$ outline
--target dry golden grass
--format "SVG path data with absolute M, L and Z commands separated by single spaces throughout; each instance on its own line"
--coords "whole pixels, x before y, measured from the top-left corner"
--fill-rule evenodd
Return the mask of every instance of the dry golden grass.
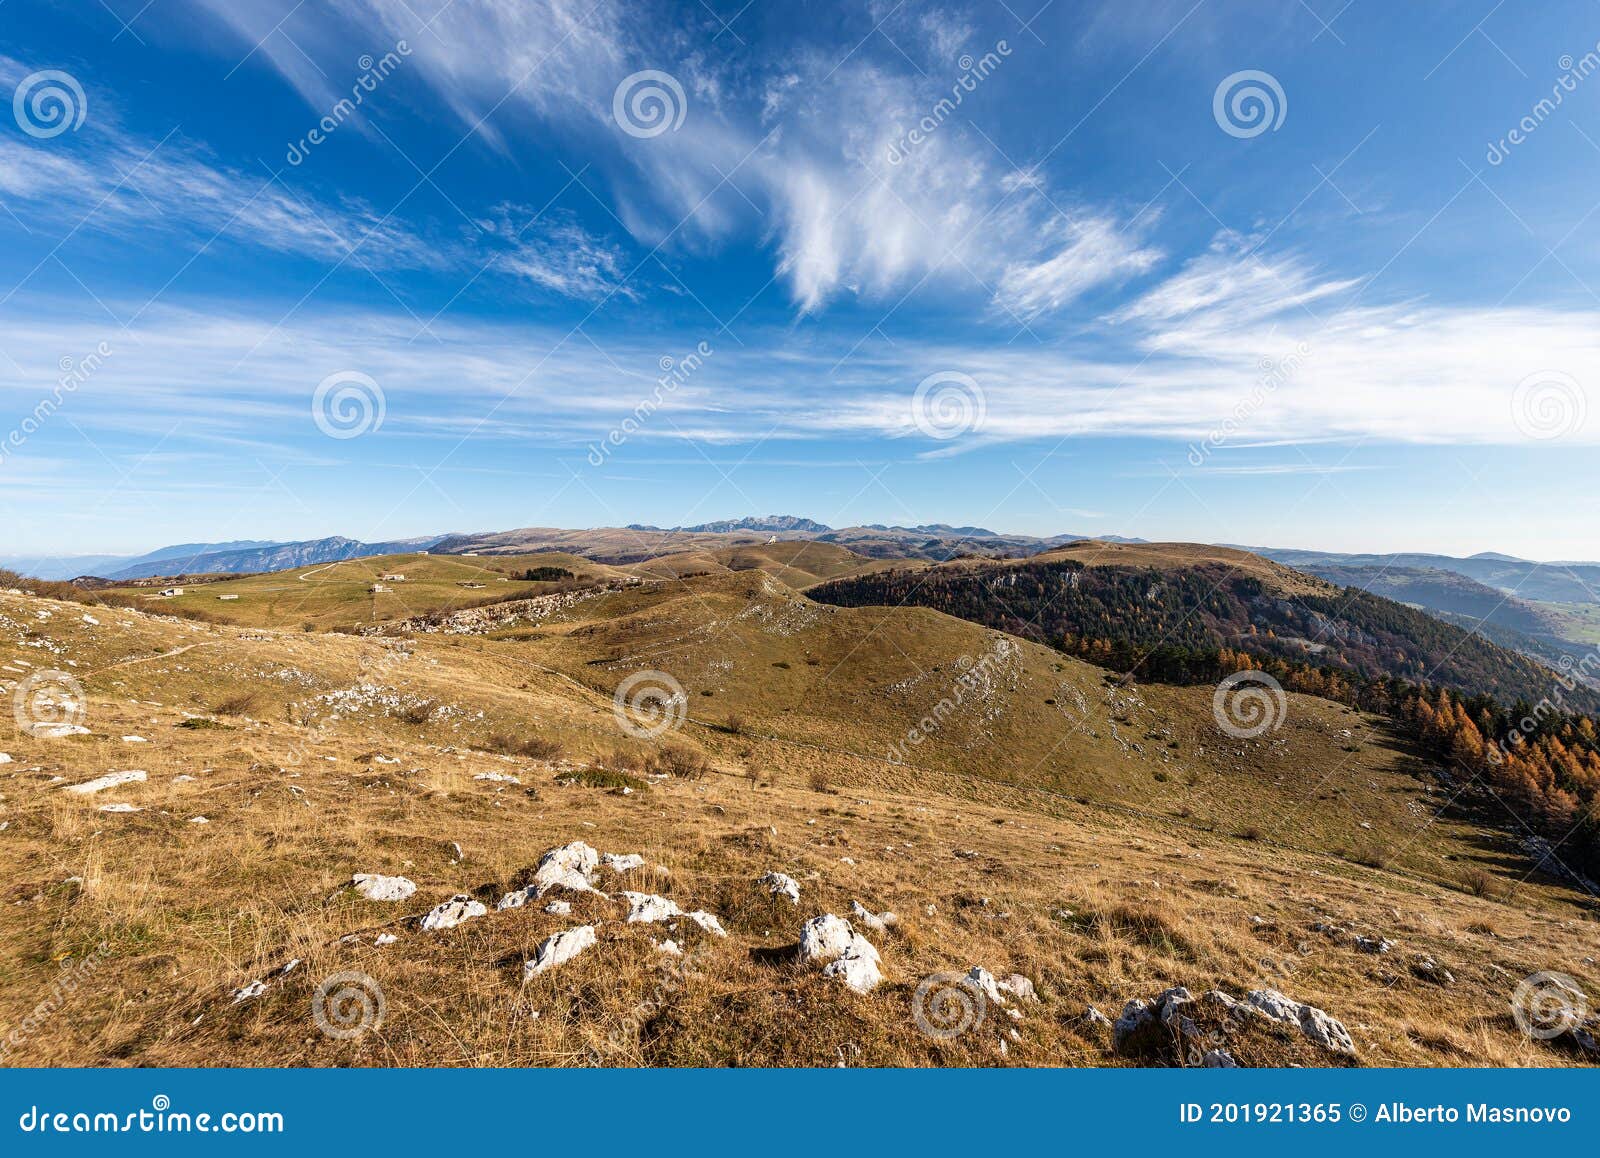
M 210 627 L 100 609 L 91 628 L 74 605 L 0 596 L 0 661 L 68 664 L 88 690 L 88 737 L 0 739 L 13 761 L 0 767 L 0 865 L 9 891 L 0 918 L 0 1027 L 19 1027 L 68 970 L 80 983 L 6 1055 L 11 1064 L 268 1065 L 1128 1065 L 1084 1016 L 1179 984 L 1234 993 L 1272 985 L 1343 1020 L 1367 1065 L 1568 1065 L 1578 1059 L 1517 1032 L 1507 1005 L 1517 982 L 1534 971 L 1560 969 L 1596 993 L 1596 920 L 1575 894 L 1548 881 L 1519 882 L 1522 866 L 1501 848 L 1481 859 L 1498 887 L 1476 896 L 1459 875 L 1493 834 L 1454 818 L 1406 831 L 1403 759 L 1372 734 L 1345 784 L 1386 776 L 1330 804 L 1304 783 L 1268 790 L 1323 735 L 1333 753 L 1344 710 L 1295 697 L 1303 733 L 1208 764 L 1195 783 L 1135 776 L 1144 763 L 1109 742 L 1076 748 L 1087 805 L 1009 768 L 964 766 L 948 749 L 932 766 L 892 766 L 877 758 L 865 705 L 896 673 L 870 644 L 865 667 L 828 652 L 840 689 L 786 705 L 750 696 L 739 731 L 688 723 L 663 744 L 622 734 L 588 648 L 610 646 L 609 615 L 514 640 L 426 636 L 404 641 Z M 575 840 L 647 860 L 624 879 L 598 873 L 601 888 L 657 892 L 720 917 L 730 936 L 624 922 L 621 901 L 576 895 L 570 917 L 492 905 L 527 879 L 545 850 Z M 886 984 L 864 997 L 792 961 L 803 920 L 855 902 L 902 918 L 889 933 L 869 935 L 883 955 Z M 919 981 L 976 966 L 1031 977 L 1041 996 L 1016 1023 L 999 1008 L 948 1041 L 923 1034 L 912 1016 Z M 383 1026 L 353 1041 L 328 1038 L 311 1017 L 317 983 L 344 970 L 371 975 L 387 1003 Z M 1281 823 L 1285 802 L 1310 803 L 1313 832 L 1377 833 L 1430 850 L 1426 862 L 1407 850 L 1372 868 Z M 523 984 L 521 964 L 549 934 L 593 920 L 600 943 L 575 960 Z M 703 777 L 666 776 L 624 795 L 607 773 L 641 778 L 662 749 L 685 748 L 710 766 Z M 1199 727 L 1183 689 L 1140 689 L 1134 735 L 1161 718 Z M 485 901 L 491 912 L 444 933 L 420 932 L 413 919 L 457 892 Z M 404 903 L 367 902 L 346 886 L 358 872 L 405 874 L 420 888 Z M 1332 1062 L 1268 1033 L 1240 1045 L 1242 1062 Z M 482 750 L 495 734 L 560 743 L 561 760 Z M 130 766 L 149 779 L 78 798 L 61 787 Z M 1318 923 L 1395 941 L 1390 955 L 1365 955 Z M 800 881 L 800 905 L 774 898 L 754 881 L 770 869 Z M 669 608 L 643 600 L 636 639 L 671 630 Z M 797 668 L 831 636 L 778 635 Z M 1425 954 L 1455 973 L 1449 988 L 1416 977 L 1409 964 Z M 1057 682 L 1088 674 L 1044 653 L 1028 661 Z M 900 647 L 969 645 L 965 634 L 927 641 L 927 631 L 895 636 Z M 778 645 L 761 634 L 724 641 L 725 655 Z M 669 935 L 686 950 L 687 973 L 653 946 Z M 1182 798 L 1216 822 L 1207 828 L 1168 809 Z M 241 715 L 216 715 L 220 700 L 255 695 Z M 265 995 L 233 1005 L 234 989 L 265 979 Z M 706 627 L 677 609 L 679 635 Z M 436 704 L 420 721 L 405 714 L 420 700 Z M 1231 834 L 1248 823 L 1262 829 L 1255 842 Z M 737 681 L 715 684 L 724 709 Z M 115 800 L 142 811 L 102 813 Z M 1126 779 L 1126 797 L 1099 798 Z

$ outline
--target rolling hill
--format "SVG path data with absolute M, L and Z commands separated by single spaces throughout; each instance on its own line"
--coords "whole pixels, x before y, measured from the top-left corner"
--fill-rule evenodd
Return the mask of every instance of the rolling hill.
M 1209 689 L 1119 685 L 1091 664 L 931 609 L 819 605 L 760 567 L 681 580 L 613 576 L 593 586 L 369 626 L 363 636 L 300 630 L 299 615 L 264 589 L 252 614 L 284 623 L 242 627 L 0 592 L 0 692 L 53 665 L 79 685 L 79 734 L 17 733 L 0 768 L 0 867 L 10 888 L 0 962 L 0 1018 L 15 1024 L 67 961 L 93 963 L 66 1016 L 7 1055 L 21 1064 L 501 1064 L 1112 1065 L 1185 1063 L 1120 1048 L 1088 1013 L 1169 989 L 1282 990 L 1351 1026 L 1351 1054 L 1329 1052 L 1267 1022 L 1232 1029 L 1227 1045 L 1240 1064 L 1581 1064 L 1582 1051 L 1522 1035 L 1507 1009 L 1517 979 L 1555 966 L 1592 985 L 1593 901 L 1537 868 L 1480 792 L 1439 775 L 1376 717 L 1294 693 L 1276 732 L 1244 740 L 1218 730 Z M 826 912 L 850 914 L 881 956 L 883 983 L 861 994 L 796 957 L 801 923 Z M 975 969 L 1024 977 L 1035 996 L 999 997 L 952 1035 L 923 1033 L 915 1013 L 928 980 Z M 542 857 L 573 842 L 639 858 L 594 870 L 597 891 L 561 892 L 563 906 L 495 907 L 531 880 Z M 384 995 L 378 1026 L 342 1039 L 311 1029 L 306 1012 L 324 979 L 354 971 Z M 682 689 L 666 724 L 617 705 L 617 691 L 641 673 Z M 630 922 L 626 888 L 717 917 L 722 937 L 688 920 Z M 523 967 L 549 939 L 582 928 L 595 934 L 581 955 L 534 977 Z M 368 900 L 350 883 L 365 872 L 405 878 L 416 894 L 397 901 Z M 133 765 L 142 774 L 84 794 L 69 790 Z M 760 883 L 773 870 L 795 880 L 794 902 Z M 407 566 L 490 566 L 503 562 L 429 557 Z M 857 911 L 900 915 L 873 927 Z

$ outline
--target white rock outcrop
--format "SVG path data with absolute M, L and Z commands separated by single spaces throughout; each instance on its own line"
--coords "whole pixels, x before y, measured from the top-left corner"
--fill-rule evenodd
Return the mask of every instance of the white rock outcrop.
M 869 993 L 883 980 L 880 966 L 881 958 L 875 947 L 855 931 L 848 921 L 833 914 L 826 914 L 807 921 L 800 932 L 799 960 L 806 965 L 823 965 L 823 975 L 838 978 L 857 993 Z
M 1296 1001 L 1273 989 L 1251 990 L 1246 997 L 1246 1002 L 1262 1014 L 1285 1024 L 1297 1025 L 1309 1040 L 1332 1051 L 1353 1056 L 1356 1052 L 1354 1041 L 1344 1025 L 1321 1009 Z
M 626 923 L 652 923 L 665 921 L 684 914 L 678 905 L 670 899 L 658 895 L 624 891 L 621 895 L 631 908 L 626 918 Z
M 524 962 L 523 973 L 524 982 L 550 969 L 570 961 L 596 943 L 596 935 L 594 925 L 584 925 L 555 934 L 545 940 L 537 947 L 533 958 Z
M 794 904 L 798 904 L 800 892 L 798 883 L 792 878 L 785 874 L 774 871 L 769 871 L 756 882 L 766 886 L 774 896 L 783 896 L 787 898 Z
M 387 876 L 380 874 L 358 873 L 352 877 L 352 887 L 368 900 L 390 902 L 406 900 L 416 892 L 417 886 L 407 878 L 400 876 Z
M 640 854 L 626 854 L 604 853 L 601 858 L 602 865 L 616 872 L 621 873 L 643 868 L 645 861 Z
M 85 795 L 96 793 L 112 787 L 130 783 L 143 782 L 147 780 L 147 773 L 140 769 L 113 772 L 83 783 L 68 786 L 62 790 L 70 794 Z
M 530 890 L 535 900 L 554 888 L 562 888 L 578 892 L 598 892 L 591 880 L 591 875 L 599 864 L 600 856 L 596 850 L 581 840 L 547 851 L 538 863 Z
M 420 926 L 423 930 L 433 932 L 446 930 L 455 927 L 467 920 L 484 915 L 488 912 L 486 906 L 464 894 L 457 894 L 447 901 L 441 903 L 421 918 Z
M 899 919 L 895 913 L 888 911 L 880 913 L 873 913 L 858 901 L 851 901 L 851 915 L 853 919 L 871 931 L 881 934 L 887 932 L 888 928 L 897 924 Z

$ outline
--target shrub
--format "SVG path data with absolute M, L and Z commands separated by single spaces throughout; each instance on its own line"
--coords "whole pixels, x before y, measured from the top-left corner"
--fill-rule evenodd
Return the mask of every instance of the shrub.
M 1475 897 L 1492 898 L 1497 890 L 1497 882 L 1494 876 L 1480 867 L 1470 867 L 1463 872 L 1460 879 L 1461 888 Z
M 1248 841 L 1259 841 L 1263 836 L 1262 830 L 1257 825 L 1246 825 L 1238 830 L 1235 835 L 1240 839 Z
M 212 710 L 214 714 L 223 715 L 242 715 L 249 711 L 256 701 L 257 693 L 253 691 L 245 691 L 229 697 L 214 705 Z
M 832 789 L 830 781 L 826 771 L 817 768 L 808 774 L 808 784 L 811 790 L 820 793 L 830 793 Z
M 558 757 L 563 749 L 559 742 L 540 737 L 517 737 L 502 733 L 493 733 L 482 746 L 487 750 L 503 754 L 541 760 L 549 760 Z
M 668 775 L 675 778 L 697 780 L 702 779 L 708 770 L 708 765 L 704 756 L 690 748 L 674 745 L 659 750 L 651 759 L 650 768 L 653 773 Z
M 648 787 L 645 782 L 622 772 L 602 768 L 592 767 L 574 771 L 565 771 L 557 775 L 556 780 L 558 784 L 575 784 L 587 787 L 602 788 L 617 788 L 626 787 L 633 790 L 642 790 Z

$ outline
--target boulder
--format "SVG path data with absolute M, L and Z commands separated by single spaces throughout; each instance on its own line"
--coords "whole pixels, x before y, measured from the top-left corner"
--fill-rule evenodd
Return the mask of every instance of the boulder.
M 417 886 L 410 880 L 402 876 L 388 876 L 377 874 L 360 873 L 353 876 L 352 884 L 356 891 L 367 899 L 375 901 L 404 901 L 415 893 Z
M 727 933 L 717 916 L 702 910 L 698 910 L 682 914 L 688 919 L 696 924 L 706 931 L 720 937 L 726 937 Z
M 1013 973 L 999 983 L 999 988 L 1008 992 L 1019 999 L 1037 1001 L 1038 997 L 1034 984 L 1030 979 L 1020 974 Z
M 668 898 L 653 894 L 625 891 L 621 895 L 630 906 L 630 910 L 626 918 L 626 923 L 653 923 L 665 921 L 683 914 L 677 903 Z
M 539 974 L 573 959 L 596 943 L 595 927 L 591 925 L 584 925 L 552 935 L 538 946 L 532 959 L 524 962 L 523 975 L 524 983 Z
M 530 887 L 533 899 L 541 897 L 547 892 L 557 887 L 579 892 L 597 892 L 591 881 L 591 875 L 600 862 L 599 852 L 582 841 L 576 841 L 548 851 L 541 858 Z
M 785 874 L 774 871 L 769 871 L 756 882 L 767 886 L 774 896 L 783 896 L 787 898 L 794 904 L 798 904 L 799 898 L 799 887 L 797 882 Z
M 848 921 L 833 914 L 826 914 L 806 922 L 801 931 L 799 957 L 802 964 L 823 965 L 823 975 L 837 978 L 857 993 L 868 994 L 883 980 L 878 951 L 866 939 L 855 932 Z
M 441 903 L 421 918 L 420 927 L 424 930 L 432 932 L 450 929 L 470 919 L 487 914 L 487 907 L 465 894 L 457 894 L 447 901 Z
M 1297 1025 L 1308 1039 L 1329 1050 L 1353 1057 L 1356 1052 L 1353 1039 L 1343 1024 L 1320 1009 L 1295 1001 L 1274 989 L 1251 990 L 1246 997 L 1246 1002 L 1267 1017 L 1286 1024 Z

